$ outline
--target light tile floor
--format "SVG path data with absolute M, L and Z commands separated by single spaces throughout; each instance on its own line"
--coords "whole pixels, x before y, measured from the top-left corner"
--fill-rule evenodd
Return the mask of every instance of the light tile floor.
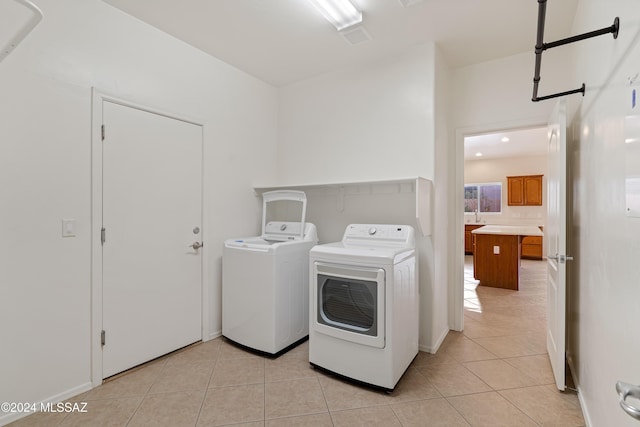
M 420 352 L 392 394 L 361 387 L 314 370 L 308 365 L 308 342 L 275 359 L 263 358 L 243 351 L 220 339 L 196 345 L 153 362 L 73 398 L 71 402 L 87 402 L 88 413 L 56 414 L 35 414 L 15 422 L 12 426 L 200 426 L 379 426 L 559 426 L 585 426 L 576 394 L 569 392 L 562 393 L 556 390 L 545 348 L 545 306 L 546 302 L 545 261 L 522 261 L 521 291 L 511 291 L 477 286 L 468 256 L 465 274 L 465 329 L 464 333 L 450 332 L 436 355 Z

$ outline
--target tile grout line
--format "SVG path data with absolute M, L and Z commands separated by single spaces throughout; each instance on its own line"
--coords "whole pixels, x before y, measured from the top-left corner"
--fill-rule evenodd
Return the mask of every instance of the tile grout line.
M 125 426 L 128 426 L 131 422 L 142 405 L 142 404 L 149 394 L 149 393 L 153 386 L 160 377 L 166 368 L 168 361 L 171 356 L 163 356 L 164 363 L 158 375 L 154 379 L 151 383 L 146 391 L 141 397 L 140 401 L 126 422 Z M 152 366 L 153 361 L 150 361 L 148 366 Z M 139 370 L 144 369 L 143 367 Z
M 506 396 L 505 396 L 499 391 L 496 392 L 504 399 L 511 404 L 521 412 L 528 418 L 532 420 L 536 425 L 540 426 L 541 424 L 536 421 L 535 419 L 522 409 L 513 402 Z M 522 387 L 525 388 L 530 388 L 528 387 Z
M 195 422 L 194 427 L 197 426 L 201 416 L 205 401 L 209 391 L 209 386 L 213 377 L 214 372 L 220 358 L 220 354 L 222 351 L 222 339 L 220 339 L 220 344 L 218 345 L 217 354 L 213 366 L 209 380 L 205 389 L 204 393 L 197 416 Z M 219 338 L 214 338 L 217 339 Z
M 319 386 L 325 402 L 325 406 L 327 407 L 327 412 L 329 415 L 332 426 L 335 426 L 335 424 L 331 410 L 329 408 L 324 388 L 321 383 L 320 378 L 316 369 L 312 367 L 312 370 L 313 368 L 315 375 L 316 373 L 315 378 L 318 383 Z
M 444 399 L 449 405 L 451 407 L 471 426 L 473 426 L 473 425 L 469 419 L 449 401 L 449 397 L 457 397 L 455 396 L 450 396 L 448 397 L 443 397 Z M 474 394 L 478 394 L 485 393 L 487 392 L 483 392 L 479 393 L 472 393 Z

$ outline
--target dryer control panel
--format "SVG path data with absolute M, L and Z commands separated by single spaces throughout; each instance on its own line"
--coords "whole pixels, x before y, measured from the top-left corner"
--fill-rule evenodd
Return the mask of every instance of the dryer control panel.
M 413 227 L 406 225 L 378 224 L 350 224 L 345 230 L 342 241 L 346 244 L 359 244 L 387 246 L 404 246 L 413 247 L 415 243 L 414 231 Z

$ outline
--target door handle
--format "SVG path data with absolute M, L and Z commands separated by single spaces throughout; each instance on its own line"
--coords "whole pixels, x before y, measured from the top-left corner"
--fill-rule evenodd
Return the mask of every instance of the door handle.
M 630 384 L 618 381 L 616 385 L 616 390 L 620 398 L 619 402 L 621 407 L 628 415 L 637 420 L 640 420 L 640 409 L 633 406 L 626 402 L 626 398 L 630 396 L 637 399 L 640 399 L 640 386 Z
M 195 250 L 197 250 L 202 247 L 204 246 L 204 244 L 196 241 L 192 244 L 187 246 Z
M 571 256 L 568 256 L 556 254 L 555 256 L 547 256 L 548 260 L 549 259 L 555 260 L 561 263 L 565 263 L 567 261 L 572 261 L 575 259 Z

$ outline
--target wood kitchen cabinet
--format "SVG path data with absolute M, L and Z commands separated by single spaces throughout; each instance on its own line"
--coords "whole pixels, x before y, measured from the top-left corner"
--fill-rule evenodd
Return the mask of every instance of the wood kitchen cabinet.
M 539 227 L 529 226 L 490 225 L 473 231 L 474 241 L 474 278 L 480 281 L 481 286 L 497 287 L 515 290 L 519 290 L 520 264 L 522 241 L 529 237 L 542 237 L 542 232 Z
M 542 181 L 543 175 L 529 175 L 527 176 L 511 176 L 507 177 L 508 191 L 508 206 L 542 206 Z
M 520 262 L 520 246 L 519 241 L 521 237 L 517 235 L 487 234 L 474 234 L 476 241 L 476 246 L 474 254 L 474 278 L 480 281 L 480 285 L 514 290 L 518 290 L 519 286 Z M 499 248 L 497 252 L 495 248 Z
M 521 258 L 536 259 L 542 259 L 542 237 L 532 236 L 527 236 L 522 238 Z
M 541 260 L 543 255 L 543 236 L 523 236 L 521 243 L 521 258 L 534 259 Z M 543 231 L 543 227 L 539 226 L 540 230 Z
M 476 229 L 483 226 L 484 225 L 472 224 L 465 224 L 465 254 L 473 254 L 473 239 L 472 230 Z

